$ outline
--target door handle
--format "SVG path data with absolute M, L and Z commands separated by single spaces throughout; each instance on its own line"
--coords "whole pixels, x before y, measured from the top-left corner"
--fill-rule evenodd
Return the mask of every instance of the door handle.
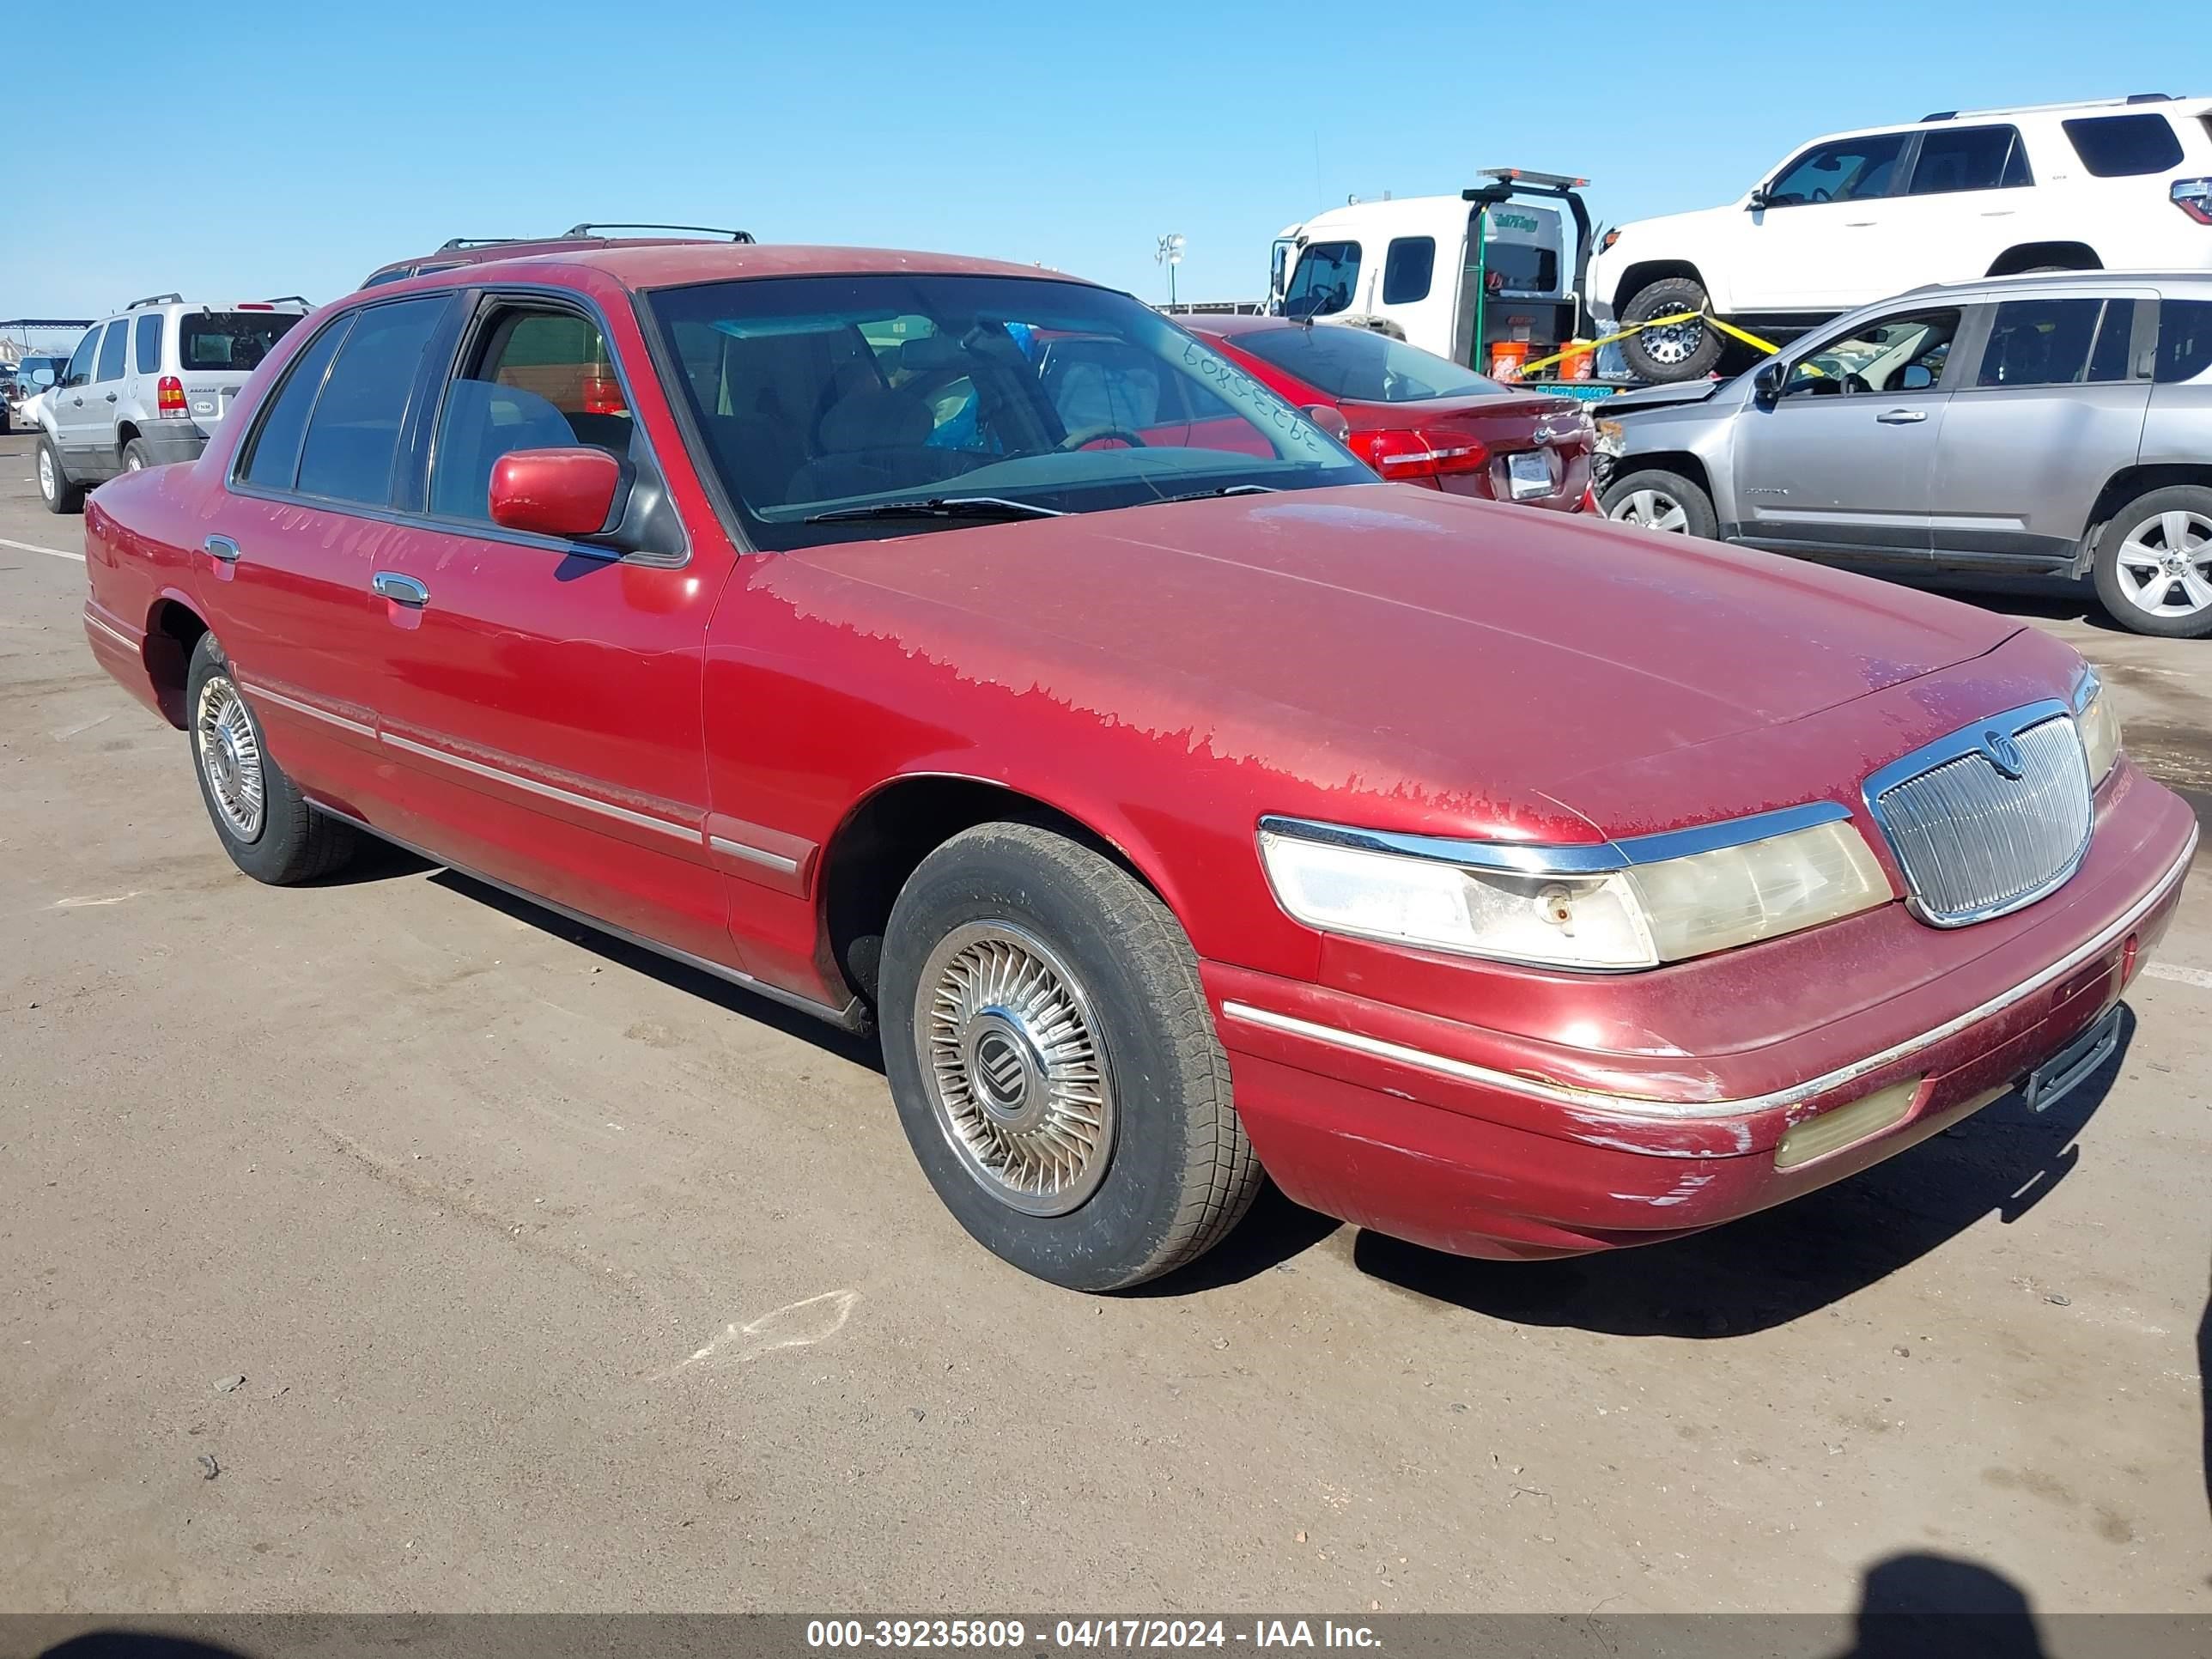
M 1875 417 L 1880 423 L 1897 425 L 1911 424 L 1924 422 L 1927 418 L 1927 412 L 1923 410 L 1891 410 Z
M 372 591 L 394 603 L 416 609 L 425 607 L 430 597 L 426 585 L 413 578 L 395 572 L 377 572 L 373 574 L 371 582 Z
M 81 397 L 77 397 L 71 399 L 72 404 L 76 407 L 82 407 L 83 404 L 83 398 Z
M 105 395 L 105 400 L 112 404 L 118 402 L 118 395 L 112 392 Z
M 204 542 L 204 550 L 218 562 L 234 565 L 240 557 L 240 548 L 234 539 L 223 535 L 209 535 Z

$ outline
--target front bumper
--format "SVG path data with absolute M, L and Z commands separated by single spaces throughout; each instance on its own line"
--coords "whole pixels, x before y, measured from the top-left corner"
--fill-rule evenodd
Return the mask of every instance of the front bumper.
M 1239 1111 L 1268 1174 L 1296 1201 L 1354 1224 L 1458 1255 L 1529 1258 L 1569 1255 L 1679 1237 L 1781 1203 L 1897 1153 L 2009 1091 L 2110 1010 L 2168 926 L 2197 842 L 2192 814 L 2172 793 L 2137 779 L 2125 793 L 2126 810 L 2101 821 L 2088 858 L 2067 887 L 2017 916 L 2033 920 L 1997 950 L 1843 1020 L 1704 1064 L 1685 1055 L 1647 1073 L 1634 1093 L 1604 1091 L 1528 1065 L 1526 1045 L 1482 1028 L 1211 962 L 1202 970 L 1231 1065 Z M 1908 1098 L 1884 1126 L 1802 1162 L 1777 1161 L 1784 1138 L 1796 1127 L 1890 1089 Z

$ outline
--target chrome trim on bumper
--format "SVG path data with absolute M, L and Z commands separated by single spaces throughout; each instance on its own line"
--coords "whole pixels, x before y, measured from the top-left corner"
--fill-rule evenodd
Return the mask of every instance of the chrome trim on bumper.
M 88 625 L 111 637 L 136 654 L 143 651 L 142 642 L 133 639 L 95 614 L 88 607 L 83 613 L 84 620 Z
M 1850 817 L 1850 809 L 1837 801 L 1821 800 L 1730 820 L 1651 835 L 1572 846 L 1486 842 L 1371 830 L 1279 815 L 1262 816 L 1258 825 L 1261 831 L 1362 850 L 1397 854 L 1468 866 L 1533 874 L 1599 874 L 1737 846 Z
M 1224 1018 L 1474 1084 L 1583 1111 L 1624 1118 L 1683 1120 L 1738 1118 L 1796 1104 L 1839 1088 L 1934 1045 L 2027 999 L 2112 946 L 2168 897 L 2186 871 L 2198 843 L 2198 830 L 2192 825 L 2187 843 L 2175 861 L 2143 897 L 2088 941 L 2018 985 L 1928 1031 L 1818 1077 L 1755 1097 L 1711 1102 L 1663 1101 L 1587 1090 L 1510 1073 L 1231 1000 L 1221 1007 Z

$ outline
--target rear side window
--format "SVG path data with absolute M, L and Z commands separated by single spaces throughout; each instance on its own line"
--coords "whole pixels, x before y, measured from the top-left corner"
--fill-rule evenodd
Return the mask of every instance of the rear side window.
M 352 325 L 352 317 L 339 317 L 311 342 L 289 368 L 262 420 L 240 476 L 248 483 L 265 489 L 290 489 L 296 476 L 301 440 L 310 413 L 323 386 L 330 362 Z
M 99 351 L 96 380 L 102 382 L 119 378 L 124 374 L 129 319 L 119 319 L 108 325 L 103 336 Z
M 2179 165 L 2184 154 L 2178 137 L 2165 115 L 2153 113 L 2068 119 L 2062 125 L 2087 172 L 2099 178 L 2145 175 L 2166 172 Z
M 1294 318 L 1330 314 L 1348 309 L 1357 289 L 1361 264 L 1361 246 L 1357 241 L 1312 244 L 1302 254 L 1283 301 L 1284 313 Z
M 1909 194 L 1919 195 L 2028 186 L 2033 181 L 2017 129 L 2008 125 L 1954 129 L 1948 127 L 1931 129 L 1923 135 L 1921 150 L 1911 177 Z
M 2134 301 L 2127 299 L 2069 298 L 2007 301 L 1996 307 L 1989 340 L 1984 350 L 1976 383 L 1981 387 L 2041 386 L 2118 381 L 2127 379 L 2128 347 L 2133 324 Z
M 181 367 L 187 371 L 246 373 L 258 365 L 272 346 L 301 319 L 297 313 L 267 312 L 207 312 L 185 313 L 180 320 L 179 356 Z
M 2160 305 L 2154 377 L 2158 383 L 2176 383 L 2190 380 L 2212 368 L 2212 301 L 2166 299 Z
M 1432 237 L 1393 239 L 1387 250 L 1382 295 L 1383 304 L 1413 304 L 1427 298 L 1431 288 L 1436 246 Z
M 159 370 L 165 318 L 158 312 L 138 316 L 134 325 L 134 365 L 136 372 L 142 374 L 155 374 Z
M 296 487 L 301 493 L 369 505 L 384 505 L 390 501 L 393 461 L 422 354 L 448 301 L 443 295 L 371 307 L 360 313 L 331 366 L 301 444 Z

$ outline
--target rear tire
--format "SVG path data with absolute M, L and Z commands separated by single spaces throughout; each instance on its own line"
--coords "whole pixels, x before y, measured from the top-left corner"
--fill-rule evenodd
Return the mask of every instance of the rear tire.
M 2093 562 L 2094 585 L 2103 607 L 2121 626 L 2144 635 L 2172 638 L 2199 638 L 2212 635 L 2212 487 L 2185 485 L 2154 489 L 2135 498 L 2113 514 L 2100 534 Z
M 1663 469 L 1644 469 L 1627 474 L 1608 486 L 1601 499 L 1601 507 L 1607 519 L 1656 531 L 1717 539 L 1717 515 L 1711 497 L 1695 481 Z
M 81 512 L 85 493 L 84 487 L 70 480 L 58 451 L 50 437 L 41 435 L 38 447 L 34 470 L 42 501 L 49 512 L 58 515 Z
M 307 802 L 269 754 L 261 728 L 232 678 L 232 669 L 210 633 L 196 643 L 188 670 L 185 712 L 194 763 L 204 805 L 227 854 L 241 872 L 270 884 L 293 884 L 321 877 L 342 866 L 355 853 L 358 838 L 352 826 L 322 813 Z
M 126 442 L 121 453 L 123 470 L 127 472 L 142 471 L 156 464 L 152 458 L 150 448 L 143 439 L 135 437 Z
M 1695 320 L 1637 332 L 1620 343 L 1631 371 L 1642 379 L 1660 384 L 1697 380 L 1709 374 L 1719 362 L 1728 339 L 1719 330 Z M 1620 313 L 1622 326 L 1683 312 L 1706 312 L 1710 299 L 1705 285 L 1694 278 L 1676 276 L 1654 281 L 1634 295 Z
M 1231 1231 L 1259 1189 L 1261 1171 L 1233 1106 L 1229 1072 L 1186 935 L 1158 898 L 1115 862 L 1064 836 L 1032 825 L 994 822 L 959 834 L 925 858 L 898 895 L 885 933 L 878 1012 L 890 1089 L 912 1149 L 941 1200 L 976 1241 L 1023 1271 L 1068 1288 L 1097 1291 L 1132 1285 L 1194 1261 Z

